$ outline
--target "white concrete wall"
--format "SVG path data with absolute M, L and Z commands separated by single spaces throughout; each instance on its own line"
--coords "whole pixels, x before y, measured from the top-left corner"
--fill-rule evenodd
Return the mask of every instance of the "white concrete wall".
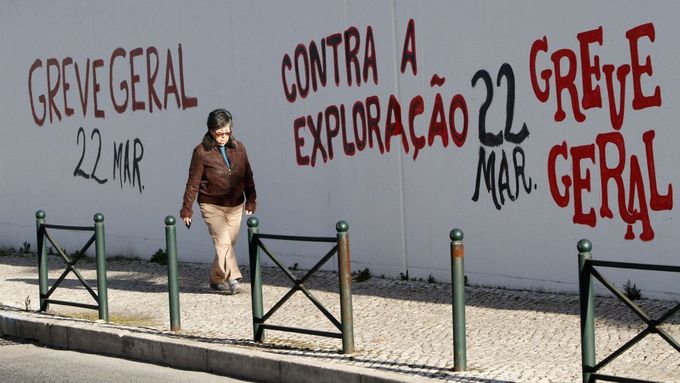
M 0 244 L 7 247 L 35 241 L 34 211 L 45 209 L 48 223 L 89 225 L 96 211 L 106 215 L 107 254 L 148 257 L 164 245 L 164 216 L 179 212 L 191 150 L 201 140 L 208 111 L 223 106 L 234 113 L 234 134 L 246 144 L 255 174 L 261 232 L 321 236 L 333 235 L 337 220 L 349 221 L 353 267 L 394 277 L 408 270 L 411 277 L 450 279 L 448 231 L 457 226 L 465 231 L 466 269 L 471 283 L 572 291 L 576 285 L 576 241 L 591 238 L 597 259 L 677 265 L 677 189 L 680 179 L 677 163 L 680 48 L 676 42 L 680 5 L 676 2 L 445 1 L 287 1 L 115 1 L 5 1 L 0 4 L 0 113 L 2 117 L 0 148 Z M 313 42 L 317 49 L 326 44 L 327 83 L 301 97 L 295 66 L 304 67 L 303 55 L 295 55 L 298 45 L 309 53 Z M 197 219 L 191 230 L 177 227 L 180 259 L 207 263 L 213 258 L 210 240 L 202 220 Z M 480 114 L 487 99 L 486 132 L 500 134 L 505 128 L 509 72 L 514 74 L 514 109 L 510 132 L 517 134 L 525 122 L 529 133 L 519 144 L 504 140 L 497 147 L 480 143 Z M 630 279 L 650 295 L 680 295 L 677 275 L 611 272 L 617 284 Z M 373 145 L 359 150 L 352 123 L 352 107 L 357 102 L 376 116 L 376 103 L 381 108 Z M 310 267 L 326 247 L 271 243 L 287 264 Z M 480 148 L 495 155 L 495 185 L 506 183 L 514 198 L 505 191 L 497 208 L 478 170 Z M 317 116 L 332 106 L 345 107 L 345 129 L 332 138 L 333 158 L 322 156 L 330 153 L 325 114 L 314 151 Z M 613 90 L 617 112 L 624 113 L 621 126 L 612 124 L 604 64 L 626 69 L 624 101 L 615 75 Z M 621 141 L 621 194 L 614 177 L 607 184 L 610 219 L 602 209 L 602 168 L 618 168 L 617 145 L 601 143 L 605 138 Z M 450 105 L 455 95 L 467 108 L 467 134 L 454 140 L 450 131 Z M 114 164 L 114 145 L 129 143 L 130 179 L 122 180 Z M 398 102 L 403 133 L 386 140 L 386 125 L 398 119 L 389 110 L 391 95 Z M 359 87 L 353 66 L 350 86 L 344 49 L 355 45 L 362 77 Z M 521 184 L 515 197 L 516 171 L 511 155 L 521 150 L 528 191 Z M 153 87 L 163 107 L 149 100 L 147 64 L 154 71 L 157 56 L 159 67 Z M 574 87 L 557 92 L 556 71 L 566 78 L 571 67 Z M 589 50 L 590 76 L 584 68 L 579 35 Z M 82 240 L 65 234 L 62 246 L 74 251 Z M 337 82 L 331 38 L 339 33 Z M 457 134 L 463 133 L 463 114 L 459 108 L 454 117 Z M 356 151 L 351 156 L 343 148 L 343 131 Z M 237 246 L 241 262 L 247 262 L 246 240 Z M 85 174 L 97 176 L 103 183 L 74 174 L 78 163 Z M 425 142 L 415 158 L 413 135 Z M 287 101 L 284 87 L 290 91 L 295 83 L 297 98 Z M 422 114 L 408 111 L 422 97 Z M 541 73 L 550 70 L 548 95 Z M 559 93 L 565 117 L 556 117 Z M 378 141 L 390 141 L 390 150 L 380 151 Z M 585 107 L 599 94 L 602 106 Z M 500 172 L 504 152 L 508 162 L 507 174 Z M 654 134 L 647 151 L 642 136 Z M 405 46 L 412 59 L 401 65 Z M 138 159 L 138 173 L 134 173 L 135 139 Z M 625 238 L 629 221 L 634 238 Z M 577 167 L 584 181 L 574 182 Z M 431 82 L 435 75 L 444 79 L 438 85 Z M 435 108 L 441 95 L 441 115 Z M 549 173 L 555 174 L 552 193 Z M 173 64 L 166 81 L 169 58 Z M 438 136 L 437 121 L 444 121 Z M 568 175 L 570 188 L 561 182 Z M 576 91 L 577 106 L 570 99 Z

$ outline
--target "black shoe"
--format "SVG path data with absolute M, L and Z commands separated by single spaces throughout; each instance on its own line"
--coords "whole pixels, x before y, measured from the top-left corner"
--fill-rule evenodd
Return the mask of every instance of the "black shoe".
M 210 287 L 212 290 L 223 291 L 228 291 L 230 290 L 228 286 L 224 283 L 210 283 Z

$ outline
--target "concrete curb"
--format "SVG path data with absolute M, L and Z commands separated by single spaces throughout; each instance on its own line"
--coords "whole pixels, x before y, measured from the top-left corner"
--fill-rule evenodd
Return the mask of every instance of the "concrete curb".
M 0 335 L 30 340 L 52 347 L 125 358 L 137 361 L 158 364 L 180 369 L 202 371 L 231 377 L 268 383 L 316 383 L 320 382 L 337 383 L 422 383 L 435 381 L 424 377 L 407 376 L 387 371 L 381 371 L 323 361 L 316 361 L 305 358 L 265 352 L 244 347 L 220 344 L 212 344 L 155 333 L 139 333 L 129 329 L 116 327 L 106 324 L 38 314 L 18 311 L 0 310 Z

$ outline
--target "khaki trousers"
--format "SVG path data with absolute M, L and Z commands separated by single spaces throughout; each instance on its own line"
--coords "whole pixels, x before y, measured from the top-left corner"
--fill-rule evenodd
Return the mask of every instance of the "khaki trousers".
M 234 207 L 221 206 L 205 203 L 199 204 L 202 216 L 207 225 L 215 247 L 215 258 L 209 276 L 209 283 L 219 283 L 228 282 L 243 277 L 238 266 L 234 247 L 238 238 L 244 203 Z

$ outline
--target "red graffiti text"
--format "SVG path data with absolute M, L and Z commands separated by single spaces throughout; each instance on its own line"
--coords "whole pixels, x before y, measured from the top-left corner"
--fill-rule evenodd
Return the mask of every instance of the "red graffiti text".
M 378 78 L 376 50 L 371 26 L 367 26 L 364 36 L 364 45 L 362 54 L 362 41 L 360 32 L 356 27 L 351 26 L 342 33 L 335 33 L 321 39 L 319 47 L 314 40 L 307 45 L 301 43 L 297 45 L 291 58 L 290 54 L 284 54 L 281 64 L 281 75 L 283 91 L 287 100 L 291 103 L 295 102 L 298 97 L 304 99 L 309 95 L 310 91 L 314 92 L 327 85 L 327 79 L 330 68 L 336 88 L 340 86 L 340 73 L 344 74 L 349 88 L 356 82 L 356 86 L 361 86 L 362 80 L 366 84 L 371 78 L 374 84 L 378 84 Z M 340 67 L 340 54 L 344 59 L 344 70 Z
M 573 202 L 573 223 L 595 227 L 597 223 L 597 214 L 594 206 L 585 206 L 584 194 L 599 188 L 600 196 L 599 217 L 612 219 L 614 215 L 609 204 L 609 187 L 613 181 L 616 192 L 618 215 L 627 226 L 624 238 L 628 240 L 635 239 L 633 225 L 640 221 L 642 229 L 638 237 L 645 242 L 655 237 L 650 218 L 650 211 L 672 210 L 673 204 L 672 185 L 665 186 L 665 194 L 658 190 L 653 141 L 657 132 L 651 129 L 644 132 L 641 137 L 645 150 L 644 163 L 635 154 L 627 155 L 625 136 L 621 133 L 626 107 L 637 110 L 662 106 L 661 86 L 653 84 L 653 90 L 643 89 L 642 82 L 650 83 L 653 72 L 651 56 L 640 58 L 639 47 L 643 37 L 651 43 L 655 42 L 655 28 L 651 22 L 634 27 L 624 34 L 628 42 L 629 62 L 618 66 L 600 63 L 600 56 L 591 54 L 591 48 L 603 45 L 603 27 L 579 33 L 576 37 L 579 43 L 579 55 L 569 48 L 558 49 L 549 55 L 552 67 L 541 70 L 539 80 L 537 64 L 542 56 L 541 52 L 548 53 L 548 40 L 545 36 L 532 44 L 529 59 L 531 83 L 535 95 L 539 101 L 546 103 L 551 95 L 550 84 L 554 85 L 556 100 L 555 122 L 565 121 L 566 113 L 562 106 L 562 93 L 566 90 L 571 102 L 572 112 L 576 122 L 583 123 L 586 119 L 585 110 L 604 107 L 601 85 L 605 86 L 612 131 L 598 134 L 595 138 L 595 143 L 570 147 L 566 141 L 552 147 L 548 156 L 547 172 L 551 195 L 558 206 L 565 208 Z M 626 96 L 626 84 L 629 73 L 633 84 L 632 101 L 628 102 Z M 578 59 L 580 59 L 580 95 L 577 87 Z M 604 84 L 599 83 L 604 72 Z M 600 180 L 591 180 L 591 174 Z M 616 96 L 615 87 L 619 90 Z
M 397 138 L 406 154 L 413 146 L 413 161 L 417 158 L 420 151 L 434 145 L 436 141 L 440 141 L 443 147 L 447 147 L 450 141 L 457 147 L 463 146 L 467 138 L 468 126 L 468 112 L 465 100 L 461 94 L 457 94 L 445 100 L 441 94 L 436 93 L 433 105 L 426 111 L 423 96 L 417 95 L 410 100 L 407 112 L 402 113 L 402 106 L 394 95 L 390 96 L 385 106 L 377 96 L 370 96 L 363 100 L 357 100 L 352 106 L 338 105 L 330 105 L 316 115 L 301 116 L 294 120 L 293 125 L 297 165 L 315 166 L 319 157 L 325 163 L 334 158 L 334 141 L 342 141 L 342 149 L 346 155 L 351 156 L 367 147 L 372 148 L 377 147 L 380 153 L 390 152 L 393 138 Z M 418 134 L 417 121 L 428 122 L 427 135 Z M 306 137 L 312 140 L 305 150 Z
M 182 46 L 179 43 L 176 51 L 167 50 L 162 62 L 158 49 L 152 46 L 145 49 L 139 47 L 128 51 L 123 48 L 116 48 L 107 60 L 99 58 L 88 58 L 83 62 L 75 61 L 72 57 L 39 59 L 35 59 L 28 72 L 28 87 L 31 111 L 34 122 L 41 127 L 49 117 L 49 124 L 64 118 L 74 116 L 77 108 L 84 118 L 90 109 L 95 118 L 105 118 L 107 110 L 103 107 L 102 98 L 107 98 L 114 111 L 121 114 L 129 110 L 154 112 L 154 107 L 159 110 L 168 109 L 169 101 L 174 99 L 178 109 L 194 108 L 199 104 L 197 98 L 189 96 L 186 92 Z M 102 86 L 108 85 L 108 92 L 103 91 Z M 72 90 L 72 85 L 76 85 L 77 91 Z
M 639 237 L 644 241 L 654 239 L 654 232 L 650 222 L 649 211 L 671 210 L 673 206 L 672 184 L 667 185 L 665 194 L 660 194 L 657 184 L 653 143 L 655 132 L 651 130 L 641 135 L 645 148 L 645 161 L 649 191 L 646 190 L 640 161 L 636 155 L 626 156 L 626 147 L 623 135 L 619 132 L 600 133 L 593 144 L 569 147 L 565 141 L 551 149 L 548 158 L 548 175 L 551 194 L 559 207 L 568 207 L 573 194 L 573 223 L 596 226 L 596 213 L 594 207 L 584 208 L 582 193 L 591 191 L 593 187 L 599 187 L 602 196 L 598 215 L 603 218 L 614 218 L 609 205 L 608 185 L 612 180 L 617 189 L 618 213 L 622 220 L 628 224 L 625 239 L 634 239 L 633 224 L 640 220 L 643 227 Z M 558 182 L 557 166 L 559 161 L 568 161 L 571 156 L 571 174 L 563 174 Z M 599 170 L 600 183 L 591 180 L 591 168 Z M 624 181 L 624 175 L 630 181 L 626 188 Z
M 596 45 L 603 46 L 603 27 L 577 34 L 579 45 L 579 54 L 568 48 L 558 49 L 550 54 L 551 67 L 542 69 L 539 74 L 537 63 L 543 53 L 547 54 L 549 49 L 547 37 L 535 40 L 531 47 L 529 60 L 531 83 L 536 98 L 543 103 L 549 102 L 551 94 L 551 85 L 553 85 L 556 105 L 554 120 L 558 122 L 566 119 L 562 98 L 563 92 L 567 91 L 571 104 L 574 119 L 578 122 L 586 121 L 586 115 L 580 109 L 603 108 L 601 85 L 605 86 L 611 124 L 614 129 L 619 130 L 623 124 L 626 102 L 626 76 L 631 75 L 633 86 L 632 108 L 636 110 L 661 106 L 662 101 L 660 87 L 655 85 L 653 91 L 643 90 L 642 79 L 647 76 L 651 77 L 653 73 L 651 58 L 648 56 L 641 60 L 638 46 L 644 38 L 652 44 L 655 40 L 655 29 L 653 23 L 646 23 L 628 30 L 625 35 L 628 41 L 630 62 L 617 66 L 610 64 L 600 65 L 600 56 L 591 54 L 591 46 Z M 580 74 L 581 96 L 580 101 L 577 86 L 577 74 Z M 615 91 L 615 77 L 619 91 L 618 100 Z M 605 83 L 600 84 L 603 72 Z M 580 73 L 578 65 L 580 57 Z

